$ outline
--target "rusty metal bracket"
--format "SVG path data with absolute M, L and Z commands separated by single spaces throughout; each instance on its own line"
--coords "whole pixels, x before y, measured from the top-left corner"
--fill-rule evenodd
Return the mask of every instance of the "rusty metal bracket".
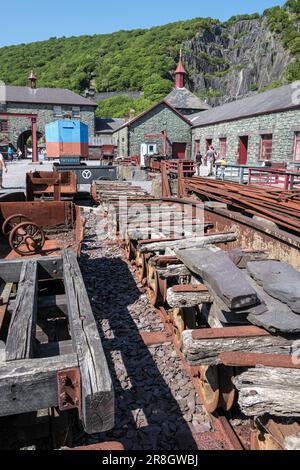
M 74 368 L 70 369 L 67 369 L 57 372 L 58 398 L 59 410 L 66 411 L 77 408 L 79 411 L 79 415 L 81 412 L 81 381 L 79 368 Z

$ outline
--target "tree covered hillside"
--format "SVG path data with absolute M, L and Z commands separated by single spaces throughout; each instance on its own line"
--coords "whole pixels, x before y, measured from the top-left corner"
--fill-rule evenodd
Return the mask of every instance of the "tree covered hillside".
M 242 20 L 260 18 L 259 15 L 242 15 L 222 24 L 218 20 L 199 18 L 144 30 L 121 31 L 111 34 L 73 37 L 51 38 L 46 41 L 0 48 L 0 79 L 11 85 L 26 85 L 28 74 L 32 68 L 38 76 L 38 86 L 67 88 L 81 93 L 87 88 L 93 87 L 97 92 L 136 90 L 142 91 L 143 95 L 137 101 L 125 96 L 116 96 L 99 104 L 98 115 L 120 117 L 132 110 L 136 113 L 142 111 L 168 94 L 173 85 L 174 73 L 178 59 L 180 47 L 200 33 L 209 35 L 213 28 L 219 25 L 223 35 L 232 24 Z M 299 0 L 289 0 L 283 8 L 276 7 L 266 11 L 269 28 L 282 42 L 287 51 L 295 57 L 286 73 L 285 80 L 290 81 L 300 78 Z

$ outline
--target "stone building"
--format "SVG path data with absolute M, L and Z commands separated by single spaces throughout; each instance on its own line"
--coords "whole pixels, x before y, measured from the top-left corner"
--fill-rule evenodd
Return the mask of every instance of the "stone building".
M 192 135 L 192 150 L 193 158 L 199 152 L 204 155 L 209 145 L 212 143 L 221 156 L 225 157 L 229 163 L 244 165 L 251 165 L 266 161 L 291 163 L 300 162 L 300 94 L 296 84 L 291 84 L 217 107 L 190 117 L 193 124 Z
M 113 142 L 118 148 L 118 152 L 119 156 L 129 157 L 141 154 L 142 160 L 145 155 L 152 155 L 157 154 L 169 156 L 174 158 L 187 159 L 191 159 L 191 130 L 192 124 L 190 121 L 189 116 L 209 109 L 209 105 L 201 100 L 184 86 L 186 74 L 181 58 L 175 73 L 175 88 L 165 99 L 137 117 L 118 127 L 113 134 Z
M 191 122 L 168 103 L 166 101 L 162 101 L 142 114 L 121 126 L 113 135 L 114 142 L 118 147 L 118 155 L 126 157 L 138 155 L 154 154 L 169 155 L 176 158 L 190 158 L 191 152 Z
M 0 113 L 31 114 L 37 114 L 37 134 L 38 138 L 44 138 L 45 125 L 53 121 L 67 117 L 74 119 L 79 119 L 88 125 L 89 129 L 89 135 L 93 137 L 95 130 L 95 110 L 97 106 L 89 100 L 67 89 L 49 88 L 36 88 L 36 78 L 32 73 L 29 78 L 30 86 L 26 87 L 16 86 L 1 86 Z M 11 143 L 16 149 L 20 148 L 24 154 L 27 141 L 31 134 L 31 124 L 30 119 L 17 116 L 13 118 L 0 114 L 0 144 L 6 144 Z

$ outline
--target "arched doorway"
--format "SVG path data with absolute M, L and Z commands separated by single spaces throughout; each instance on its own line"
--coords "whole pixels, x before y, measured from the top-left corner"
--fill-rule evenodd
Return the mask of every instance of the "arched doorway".
M 21 151 L 24 159 L 28 156 L 28 149 L 32 149 L 32 133 L 31 129 L 28 129 L 21 133 L 18 138 L 17 142 L 17 146 Z M 37 137 L 38 143 L 43 141 L 43 135 L 41 132 L 37 131 Z

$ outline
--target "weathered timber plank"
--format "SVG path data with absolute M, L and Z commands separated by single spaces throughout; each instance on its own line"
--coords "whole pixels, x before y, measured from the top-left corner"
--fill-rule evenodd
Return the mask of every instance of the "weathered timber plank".
M 80 367 L 82 390 L 82 410 L 83 422 L 86 432 L 90 434 L 110 430 L 114 425 L 114 394 L 113 387 L 107 363 L 100 338 L 87 295 L 82 277 L 75 254 L 70 250 L 63 251 L 64 281 L 69 310 L 69 320 L 73 345 L 74 349 L 77 354 Z
M 289 417 L 300 417 L 300 370 L 271 367 L 259 367 L 249 369 L 232 380 L 239 391 L 238 403 L 243 413 L 247 416 L 262 416 L 268 414 L 272 416 Z
M 185 265 L 171 265 L 166 268 L 156 268 L 156 270 L 158 274 L 161 279 L 166 279 L 179 277 L 184 276 L 191 276 L 191 273 Z
M 296 313 L 300 313 L 300 273 L 296 271 L 293 267 L 286 263 L 272 260 L 265 261 L 254 261 L 247 264 L 248 271 L 258 284 L 262 286 L 265 291 L 271 296 L 286 304 Z
M 5 343 L 2 341 L 0 341 L 0 365 L 6 361 L 5 348 Z
M 33 345 L 37 316 L 37 261 L 30 260 L 23 263 L 23 267 L 21 273 L 18 288 L 15 308 L 11 319 L 6 344 L 6 360 L 11 361 L 32 358 L 33 356 Z
M 225 303 L 231 310 L 258 304 L 259 300 L 256 292 L 251 286 L 244 275 L 234 264 L 226 253 L 222 251 L 212 251 L 208 248 L 203 248 L 199 249 L 177 250 L 176 254 L 181 261 L 193 272 L 201 277 Z
M 163 241 L 142 245 L 139 250 L 143 253 L 152 252 L 157 252 L 162 251 L 168 248 L 180 251 L 181 250 L 192 248 L 198 248 L 214 244 L 231 242 L 237 240 L 237 234 L 233 233 L 229 233 L 225 234 L 217 234 L 200 237 L 196 237 L 188 238 L 176 241 L 169 241 L 167 242 Z
M 46 258 L 37 258 L 38 268 L 38 276 L 39 280 L 50 279 L 63 279 L 62 262 L 61 257 L 48 257 Z M 18 259 L 11 261 L 0 261 L 0 278 L 6 283 L 14 283 L 19 282 L 20 277 L 23 263 L 24 263 L 24 259 Z
M 173 286 L 167 290 L 167 301 L 170 307 L 175 308 L 190 308 L 198 306 L 204 303 L 212 303 L 213 299 L 207 289 L 203 291 L 185 292 L 179 292 L 173 288 L 178 286 Z
M 78 367 L 78 362 L 76 353 L 69 355 L 44 359 L 32 359 L 20 361 L 7 362 L 0 367 L 0 416 L 6 416 L 31 412 L 56 406 L 58 406 L 58 396 L 57 371 Z
M 194 365 L 216 365 L 221 363 L 220 354 L 224 352 L 248 352 L 270 354 L 284 354 L 289 355 L 292 353 L 293 345 L 293 340 L 286 339 L 281 337 L 277 337 L 269 335 L 267 336 L 234 336 L 217 338 L 193 339 L 193 331 L 188 330 L 188 331 L 183 332 L 183 352 L 188 361 Z M 226 330 L 226 328 L 221 328 L 221 330 Z
M 12 283 L 7 283 L 5 284 L 0 296 L 0 331 L 3 324 L 7 310 L 8 304 L 12 289 L 13 285 Z

